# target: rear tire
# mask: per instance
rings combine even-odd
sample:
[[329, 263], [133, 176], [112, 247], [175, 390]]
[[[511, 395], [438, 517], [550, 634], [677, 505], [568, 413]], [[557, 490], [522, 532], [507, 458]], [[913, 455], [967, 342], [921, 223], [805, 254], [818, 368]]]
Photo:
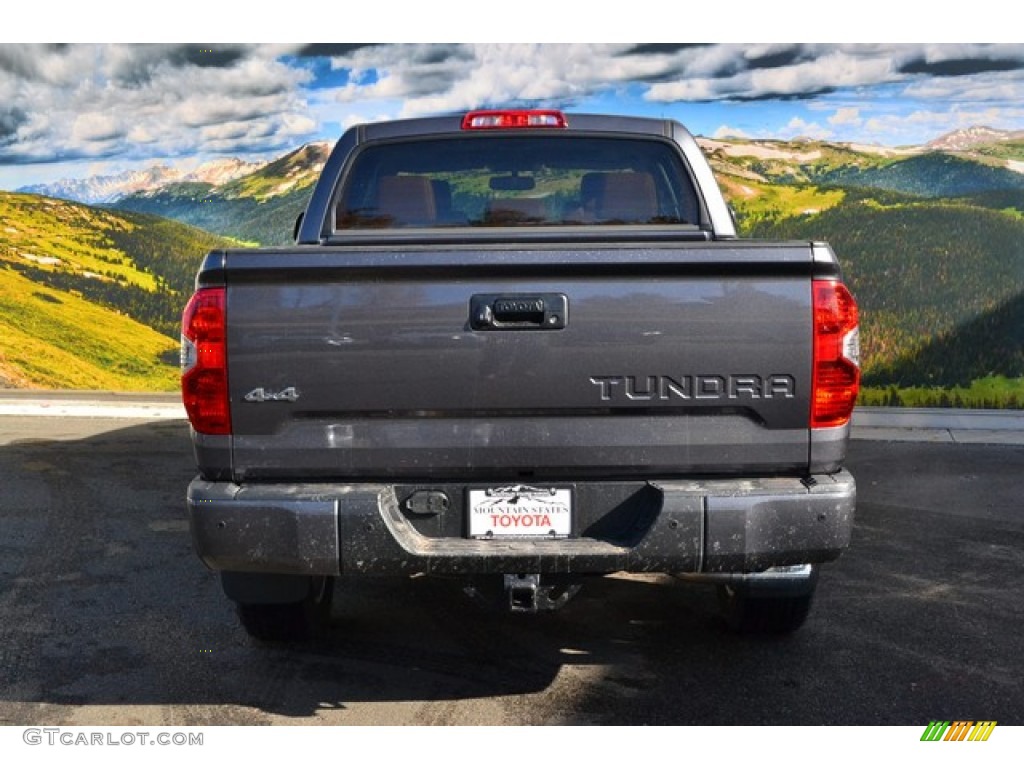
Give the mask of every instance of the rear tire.
[[309, 577], [309, 588], [306, 597], [299, 601], [272, 603], [246, 602], [236, 601], [236, 610], [241, 623], [249, 636], [264, 643], [285, 643], [310, 641], [321, 635], [329, 622], [334, 586], [334, 578], [325, 576]]
[[742, 634], [763, 635], [782, 635], [791, 633], [801, 628], [808, 617], [817, 583], [818, 569], [815, 565], [810, 576], [797, 590], [790, 590], [784, 593], [775, 593], [747, 584], [721, 585], [718, 589], [720, 603], [725, 620], [730, 629]]

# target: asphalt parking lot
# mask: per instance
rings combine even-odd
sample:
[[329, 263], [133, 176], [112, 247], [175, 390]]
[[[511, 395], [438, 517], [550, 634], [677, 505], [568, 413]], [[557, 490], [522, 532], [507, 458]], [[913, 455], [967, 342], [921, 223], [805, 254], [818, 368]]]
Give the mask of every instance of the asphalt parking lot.
[[812, 616], [803, 630], [786, 639], [750, 639], [731, 636], [719, 621], [714, 591], [668, 577], [608, 578], [591, 583], [559, 613], [533, 616], [492, 614], [466, 599], [455, 582], [429, 580], [343, 580], [334, 602], [331, 632], [316, 646], [294, 649], [260, 648], [245, 637], [214, 577], [193, 556], [184, 514], [183, 493], [193, 471], [186, 425], [182, 421], [5, 415], [0, 424], [0, 725], [407, 724], [661, 724], [926, 725], [930, 719], [996, 720], [1001, 724], [1024, 724], [1024, 503], [1024, 444], [946, 440], [858, 439], [852, 443], [849, 464], [858, 481], [859, 501], [852, 548], [824, 571]]

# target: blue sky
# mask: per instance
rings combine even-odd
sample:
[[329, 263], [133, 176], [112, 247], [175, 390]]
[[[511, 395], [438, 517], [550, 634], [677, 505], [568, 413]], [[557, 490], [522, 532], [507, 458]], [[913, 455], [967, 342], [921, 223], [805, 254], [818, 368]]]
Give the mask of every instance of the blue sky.
[[893, 146], [923, 143], [952, 130], [977, 125], [1024, 131], [1024, 44], [617, 43], [523, 44], [429, 43], [342, 44], [78, 43], [64, 45], [0, 43], [0, 189], [163, 164], [190, 165], [218, 157], [271, 158], [311, 140], [334, 140], [348, 125], [369, 120], [416, 116], [498, 105], [553, 106], [573, 110], [675, 117], [698, 135], [788, 139], [802, 137]]

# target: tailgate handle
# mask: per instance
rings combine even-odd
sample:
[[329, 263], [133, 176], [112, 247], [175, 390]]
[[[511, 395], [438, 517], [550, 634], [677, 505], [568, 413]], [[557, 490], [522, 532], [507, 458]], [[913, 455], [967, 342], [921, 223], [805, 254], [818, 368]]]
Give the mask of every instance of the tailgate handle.
[[564, 294], [542, 293], [538, 294], [477, 294], [470, 298], [470, 327], [475, 330], [557, 330], [565, 328], [568, 318], [568, 300]]

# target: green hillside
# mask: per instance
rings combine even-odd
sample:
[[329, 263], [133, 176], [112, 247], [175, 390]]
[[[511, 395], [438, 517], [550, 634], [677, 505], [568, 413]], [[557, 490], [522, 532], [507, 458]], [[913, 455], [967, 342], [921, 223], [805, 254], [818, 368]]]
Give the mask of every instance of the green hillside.
[[1024, 139], [1018, 138], [979, 146], [974, 148], [973, 153], [1003, 160], [1009, 160], [1024, 161]]
[[1022, 142], [1015, 135], [969, 149], [927, 152], [878, 148], [854, 148], [815, 141], [702, 140], [717, 177], [736, 214], [741, 234], [753, 237], [828, 241], [839, 254], [847, 280], [860, 302], [864, 382], [862, 401], [869, 404], [952, 405], [979, 407], [1024, 407], [1024, 206], [1024, 175], [1013, 170], [1021, 160]]
[[716, 173], [737, 176], [760, 182], [794, 185], [817, 183], [831, 174], [842, 172], [852, 173], [867, 172], [892, 162], [892, 158], [884, 154], [871, 154], [842, 145], [810, 140], [791, 141], [731, 140], [724, 141], [702, 140], [706, 155]]
[[171, 219], [247, 243], [263, 245], [286, 245], [293, 242], [293, 230], [296, 218], [305, 209], [311, 189], [307, 188], [293, 191], [263, 202], [253, 197], [229, 197], [199, 189], [209, 185], [195, 184], [170, 186], [156, 193], [138, 194], [122, 198], [115, 206], [116, 210], [148, 213]]
[[184, 225], [134, 213], [119, 213], [35, 195], [0, 193], [0, 386], [133, 390], [171, 390], [177, 385], [177, 352], [180, 316], [202, 257], [209, 250], [229, 245], [228, 241]]
[[156, 192], [137, 193], [121, 199], [113, 207], [117, 209], [159, 215], [245, 242], [263, 245], [286, 245], [293, 242], [293, 231], [296, 217], [304, 211], [321, 167], [327, 156], [327, 146], [314, 144], [305, 146], [265, 166], [253, 173], [219, 186], [202, 183], [179, 183], [165, 186]]
[[[1012, 408], [1024, 408], [1024, 291], [995, 307], [940, 333], [917, 348], [898, 355], [873, 377], [875, 386], [883, 385], [955, 388], [969, 387], [974, 383], [1002, 378], [1019, 380], [1016, 402], [1012, 403]], [[991, 402], [984, 407], [995, 407], [997, 403]]]
[[850, 166], [815, 172], [812, 178], [816, 183], [833, 186], [877, 188], [932, 198], [959, 197], [994, 191], [1015, 190], [1024, 196], [1024, 176], [981, 159], [976, 159], [941, 153], [929, 153], [877, 166], [865, 168]]
[[24, 388], [57, 388], [141, 391], [173, 389], [177, 383], [177, 371], [173, 364], [176, 345], [172, 339], [128, 318], [71, 293], [42, 286], [8, 268], [0, 268], [0, 386]]
[[972, 195], [960, 199], [959, 201], [967, 204], [1001, 211], [1017, 217], [1024, 218], [1024, 194], [1017, 190], [996, 190]]
[[[882, 204], [871, 198], [862, 198], [833, 208], [815, 216], [795, 216], [755, 225], [749, 233], [757, 237], [828, 240], [840, 256], [847, 279], [858, 298], [864, 314], [863, 352], [867, 379], [893, 375], [895, 362], [910, 351], [920, 349], [933, 338], [994, 310], [1024, 290], [1024, 221], [1005, 213], [956, 203], [940, 202], [913, 202]], [[915, 380], [895, 380], [897, 384], [955, 383], [949, 371], [935, 366], [923, 368], [915, 374], [904, 365], [905, 375]], [[955, 367], [966, 371], [970, 366], [959, 363]]]
[[1008, 169], [1007, 162], [1021, 162], [1024, 141], [1009, 140], [956, 152], [854, 148], [820, 141], [703, 140], [707, 157], [717, 173], [769, 184], [848, 188], [871, 188], [930, 198], [962, 197], [1001, 191], [1024, 192], [1024, 174]]
[[[840, 256], [846, 278], [861, 305], [861, 336], [866, 396], [875, 388], [962, 388], [987, 377], [1000, 376], [1012, 379], [1024, 377], [1024, 305], [1024, 219], [1014, 210], [996, 210], [958, 201], [899, 197], [891, 193], [876, 196], [862, 190], [848, 190], [843, 202], [815, 215], [747, 218], [746, 234], [756, 237], [827, 240]], [[915, 404], [951, 404], [937, 394]], [[1016, 407], [1005, 398], [1001, 405]]]
[[323, 143], [306, 145], [268, 164], [257, 171], [228, 183], [218, 189], [225, 198], [252, 198], [260, 202], [264, 202], [302, 190], [308, 193], [317, 180], [319, 172], [329, 153], [329, 146]]

